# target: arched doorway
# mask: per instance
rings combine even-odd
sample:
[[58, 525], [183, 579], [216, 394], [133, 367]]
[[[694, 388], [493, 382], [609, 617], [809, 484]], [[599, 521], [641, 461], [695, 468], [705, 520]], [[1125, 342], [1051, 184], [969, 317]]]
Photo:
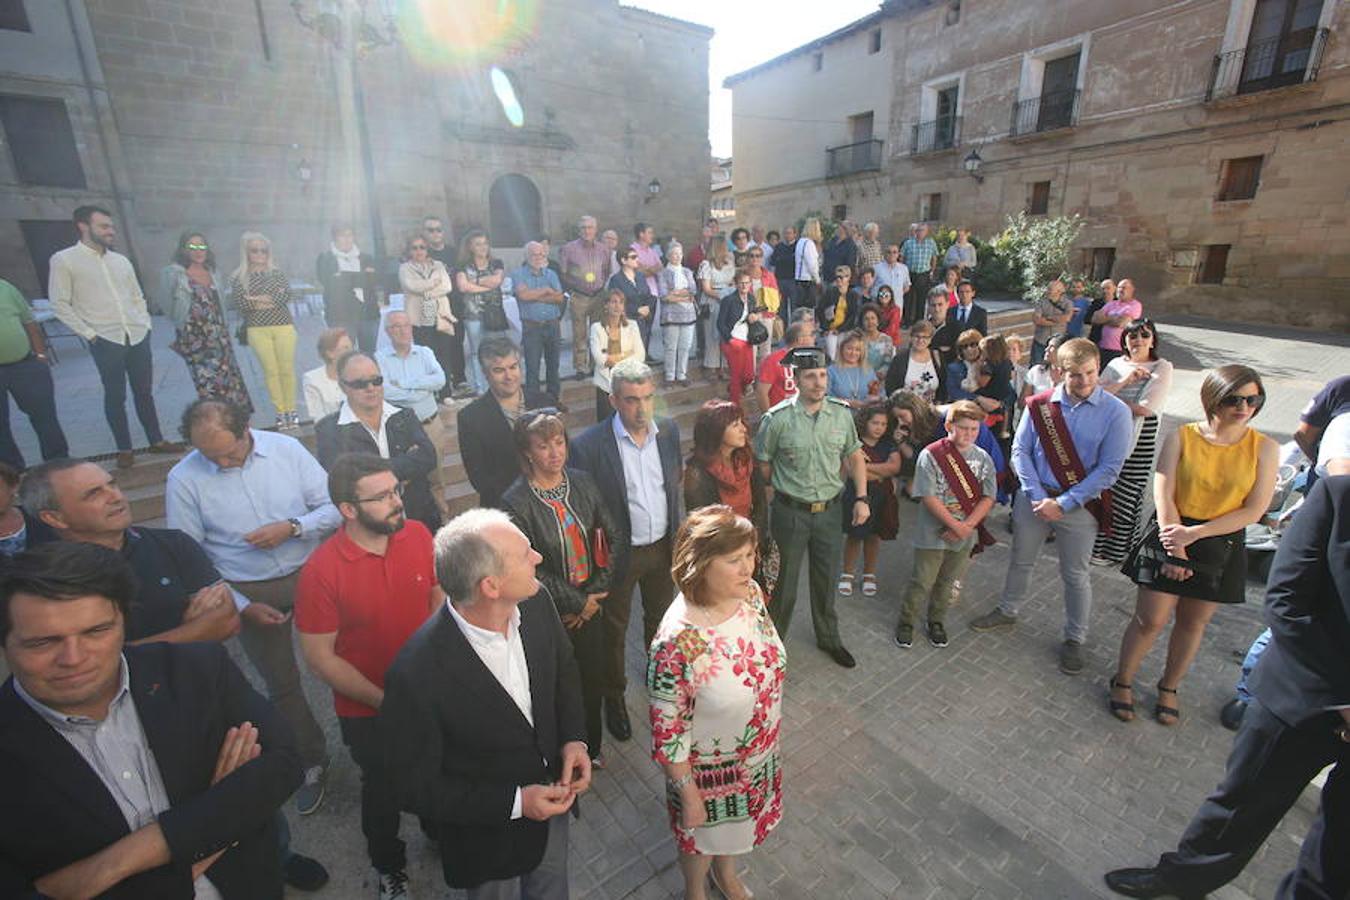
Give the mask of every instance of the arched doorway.
[[520, 174], [507, 174], [496, 179], [490, 188], [489, 201], [489, 217], [491, 242], [494, 247], [520, 247], [543, 232], [541, 198], [538, 190], [530, 179]]

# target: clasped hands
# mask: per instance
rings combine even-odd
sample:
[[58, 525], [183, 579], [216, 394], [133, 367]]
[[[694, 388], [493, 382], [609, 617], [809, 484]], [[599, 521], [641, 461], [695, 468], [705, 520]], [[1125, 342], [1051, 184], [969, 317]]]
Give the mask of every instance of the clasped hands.
[[[1187, 559], [1187, 547], [1196, 540], [1196, 534], [1193, 527], [1175, 523], [1159, 527], [1159, 535], [1162, 545], [1169, 555], [1182, 559]], [[1163, 563], [1161, 574], [1166, 578], [1173, 581], [1184, 581], [1193, 577], [1194, 572], [1188, 568], [1169, 563]]]
[[592, 773], [589, 752], [585, 742], [575, 741], [563, 745], [561, 753], [561, 779], [551, 784], [528, 785], [521, 788], [521, 809], [522, 815], [535, 821], [543, 822], [555, 816], [564, 814], [570, 810], [577, 796], [589, 789]]
[[607, 592], [588, 594], [582, 610], [578, 613], [561, 615], [561, 619], [564, 626], [569, 631], [579, 629], [597, 615], [601, 609], [600, 602], [608, 596]]

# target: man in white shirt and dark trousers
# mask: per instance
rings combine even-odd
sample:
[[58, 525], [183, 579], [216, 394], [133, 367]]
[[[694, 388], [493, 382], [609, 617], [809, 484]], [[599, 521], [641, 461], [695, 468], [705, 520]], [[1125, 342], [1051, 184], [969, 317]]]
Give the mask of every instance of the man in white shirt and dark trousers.
[[567, 871], [568, 815], [592, 778], [579, 677], [568, 638], [551, 600], [534, 576], [541, 557], [503, 511], [473, 508], [446, 524], [435, 537], [435, 574], [449, 601], [409, 639], [387, 672], [380, 711], [388, 763], [400, 806], [432, 824], [439, 838], [444, 876], [449, 887], [467, 890], [468, 900], [564, 900], [569, 896]]
[[151, 340], [152, 325], [145, 299], [129, 259], [113, 250], [117, 233], [110, 212], [95, 206], [80, 206], [72, 216], [81, 238], [78, 243], [51, 256], [48, 294], [57, 318], [88, 343], [104, 388], [104, 413], [116, 441], [118, 468], [128, 468], [135, 463], [125, 406], [126, 384], [130, 382], [137, 416], [146, 434], [151, 452], [176, 454], [183, 446], [164, 440], [154, 403]]

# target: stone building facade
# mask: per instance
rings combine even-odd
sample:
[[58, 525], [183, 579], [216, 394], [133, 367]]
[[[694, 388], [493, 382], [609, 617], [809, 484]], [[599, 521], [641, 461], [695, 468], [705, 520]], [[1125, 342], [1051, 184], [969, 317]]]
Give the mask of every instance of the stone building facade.
[[[1079, 242], [1078, 268], [1087, 274], [1134, 277], [1150, 313], [1199, 313], [1249, 321], [1350, 330], [1350, 172], [1341, 149], [1350, 141], [1350, 51], [1346, 5], [1336, 0], [1121, 0], [1109, 4], [1056, 0], [1035, 4], [1001, 0], [963, 7], [958, 0], [893, 0], [856, 25], [731, 79], [739, 214], [743, 221], [782, 222], [812, 208], [846, 205], [849, 218], [878, 220], [894, 235], [920, 218], [970, 226], [981, 236], [997, 232], [1009, 214], [1081, 214], [1087, 223]], [[853, 143], [849, 125], [863, 104], [848, 102], [831, 124], [805, 127], [795, 147], [770, 140], [757, 114], [766, 100], [811, 94], [845, 95], [855, 68], [872, 64], [867, 36], [879, 30], [882, 48], [892, 47], [885, 98], [865, 98], [889, 120], [875, 157], [859, 155], [830, 177], [830, 147]], [[819, 103], [803, 101], [783, 118], [823, 119]], [[964, 165], [973, 150], [981, 158], [976, 179]], [[815, 169], [795, 171], [803, 158]]]
[[[647, 221], [661, 233], [697, 236], [707, 203], [708, 28], [600, 0], [524, 5], [536, 17], [471, 60], [418, 58], [401, 32], [395, 43], [367, 42], [352, 61], [352, 40], [337, 48], [319, 13], [346, 3], [304, 0], [310, 28], [285, 0], [0, 0], [0, 112], [4, 112], [9, 154], [0, 150], [0, 272], [30, 296], [44, 296], [45, 254], [69, 239], [68, 214], [81, 202], [107, 205], [121, 221], [122, 243], [145, 276], [167, 263], [180, 228], [203, 229], [226, 269], [237, 264], [239, 233], [256, 228], [272, 237], [280, 263], [296, 278], [312, 278], [313, 262], [335, 221], [350, 220], [364, 249], [374, 249], [376, 224], [391, 255], [426, 213], [442, 215], [456, 234], [474, 226], [488, 228], [496, 247], [517, 246], [541, 231], [558, 242], [572, 237], [577, 216], [589, 213], [628, 236], [635, 221]], [[34, 159], [32, 132], [11, 134], [35, 123], [68, 164], [60, 168]], [[488, 75], [493, 66], [509, 81], [520, 110], [515, 122]], [[359, 141], [358, 103], [369, 138]], [[46, 169], [79, 169], [64, 180]]]

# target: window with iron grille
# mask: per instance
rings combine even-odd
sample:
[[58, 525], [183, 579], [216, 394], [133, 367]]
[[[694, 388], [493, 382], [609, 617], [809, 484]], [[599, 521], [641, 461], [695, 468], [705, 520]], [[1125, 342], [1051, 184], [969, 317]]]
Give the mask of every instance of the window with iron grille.
[[831, 218], [837, 221], [842, 221], [847, 218], [848, 209], [846, 204], [836, 204], [832, 207]]
[[1028, 207], [1028, 214], [1035, 215], [1046, 215], [1048, 211], [1051, 181], [1040, 181], [1031, 184], [1031, 189]]
[[1203, 284], [1222, 284], [1225, 277], [1228, 258], [1231, 245], [1209, 245], [1204, 248], [1197, 282]]
[[1252, 199], [1257, 191], [1263, 160], [1263, 156], [1252, 156], [1225, 160], [1222, 165], [1219, 190], [1216, 199], [1220, 201], [1228, 201]]
[[18, 180], [23, 184], [78, 188], [87, 186], [66, 104], [59, 99], [25, 96], [0, 95], [0, 119], [9, 148]]
[[930, 193], [921, 196], [919, 216], [920, 220], [927, 221], [940, 221], [942, 216], [942, 203], [943, 195], [939, 193]]

